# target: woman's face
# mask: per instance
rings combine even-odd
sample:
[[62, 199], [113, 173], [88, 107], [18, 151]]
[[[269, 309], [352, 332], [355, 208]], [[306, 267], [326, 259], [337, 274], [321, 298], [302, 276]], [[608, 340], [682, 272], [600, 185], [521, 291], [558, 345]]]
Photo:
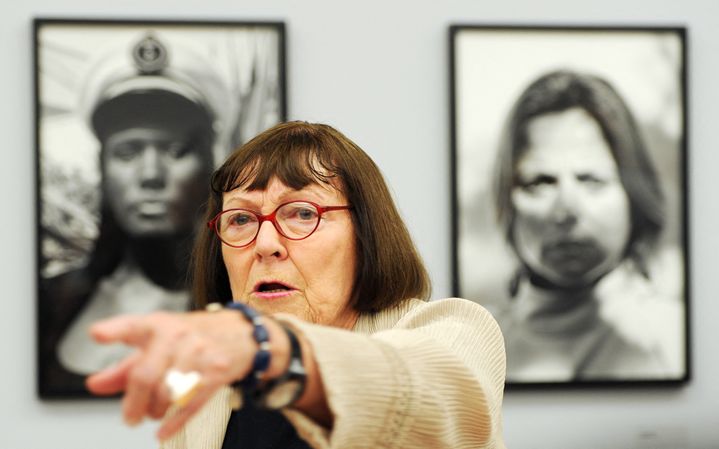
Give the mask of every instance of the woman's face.
[[527, 128], [528, 146], [517, 163], [512, 199], [515, 216], [512, 232], [516, 250], [519, 256], [530, 269], [561, 287], [582, 287], [590, 285], [617, 265], [623, 257], [631, 228], [629, 201], [619, 177], [616, 163], [596, 121], [582, 108], [574, 108], [561, 112], [538, 116], [530, 121]]
[[206, 187], [209, 170], [207, 159], [201, 155], [200, 151], [210, 151], [210, 148], [196, 148], [188, 135], [159, 128], [129, 128], [111, 135], [104, 142], [102, 163], [103, 167], [104, 201], [108, 204], [121, 228], [130, 235], [136, 237], [164, 236], [180, 234], [190, 231], [196, 222], [197, 210], [206, 198], [207, 191]]
[[[310, 322], [351, 329], [358, 315], [349, 305], [354, 283], [356, 259], [355, 234], [350, 214], [346, 209], [324, 213], [316, 231], [304, 240], [290, 240], [280, 235], [270, 221], [263, 222], [255, 241], [247, 247], [235, 248], [222, 244], [222, 255], [229, 277], [233, 298], [248, 304], [265, 313], [286, 312]], [[293, 190], [273, 177], [264, 191], [248, 191], [240, 187], [223, 195], [223, 209], [242, 208], [266, 214], [273, 212], [280, 204], [295, 200], [305, 200], [324, 206], [347, 205], [347, 200], [339, 190], [326, 185], [312, 184], [300, 190]]]

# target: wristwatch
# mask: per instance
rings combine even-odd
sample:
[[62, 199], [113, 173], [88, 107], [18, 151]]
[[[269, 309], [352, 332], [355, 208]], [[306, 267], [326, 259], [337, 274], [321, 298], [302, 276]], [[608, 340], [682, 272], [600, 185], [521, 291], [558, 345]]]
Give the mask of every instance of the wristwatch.
[[286, 326], [280, 323], [289, 338], [290, 344], [290, 362], [286, 371], [281, 375], [256, 388], [252, 395], [256, 405], [263, 408], [275, 410], [290, 406], [301, 396], [304, 390], [306, 381], [306, 371], [303, 363], [300, 343], [293, 331]]

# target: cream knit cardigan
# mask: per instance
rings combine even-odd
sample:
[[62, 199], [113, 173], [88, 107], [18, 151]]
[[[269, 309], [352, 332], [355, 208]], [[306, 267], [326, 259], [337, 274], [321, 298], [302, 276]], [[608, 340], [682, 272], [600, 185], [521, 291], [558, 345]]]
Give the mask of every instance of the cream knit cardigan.
[[[426, 302], [415, 299], [407, 301], [399, 307], [376, 314], [362, 315], [352, 331], [310, 324], [285, 315], [276, 317], [304, 335], [313, 348], [323, 381], [329, 406], [334, 416], [334, 427], [328, 431], [298, 411], [288, 410], [282, 411], [304, 439], [314, 448], [358, 449], [362, 448], [503, 449], [501, 408], [505, 374], [505, 357], [503, 339], [495, 320], [485, 309], [473, 302], [455, 298]], [[162, 445], [162, 449], [221, 449], [230, 410], [230, 389], [226, 388], [218, 392], [182, 430]]]

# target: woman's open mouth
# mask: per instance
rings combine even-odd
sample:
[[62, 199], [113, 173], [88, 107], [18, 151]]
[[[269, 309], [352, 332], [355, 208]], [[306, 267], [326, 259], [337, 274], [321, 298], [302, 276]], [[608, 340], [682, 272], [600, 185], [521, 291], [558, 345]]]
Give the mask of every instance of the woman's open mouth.
[[284, 283], [277, 281], [273, 281], [269, 282], [260, 282], [256, 284], [253, 291], [253, 295], [265, 299], [271, 299], [288, 296], [294, 292], [294, 288]]

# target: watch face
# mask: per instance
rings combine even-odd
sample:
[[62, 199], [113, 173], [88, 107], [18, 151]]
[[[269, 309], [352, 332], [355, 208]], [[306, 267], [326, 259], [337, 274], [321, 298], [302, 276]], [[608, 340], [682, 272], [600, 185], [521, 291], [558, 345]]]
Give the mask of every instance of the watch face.
[[277, 385], [266, 394], [264, 403], [267, 408], [274, 409], [278, 409], [286, 406], [294, 402], [302, 392], [303, 384], [300, 380], [294, 379], [290, 379]]

